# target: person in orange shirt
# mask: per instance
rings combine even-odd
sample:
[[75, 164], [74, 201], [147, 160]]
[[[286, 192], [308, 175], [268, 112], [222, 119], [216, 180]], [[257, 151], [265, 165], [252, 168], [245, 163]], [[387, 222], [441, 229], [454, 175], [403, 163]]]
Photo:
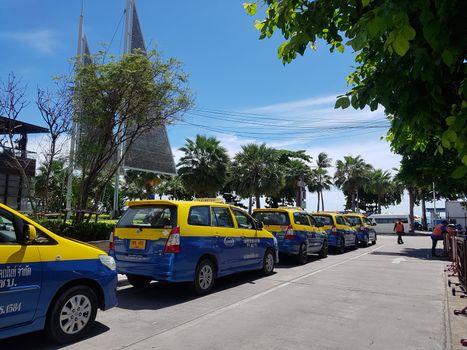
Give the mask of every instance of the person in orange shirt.
[[398, 238], [397, 243], [400, 244], [404, 244], [403, 240], [402, 239], [402, 235], [405, 231], [404, 226], [401, 220], [402, 219], [398, 219], [395, 224], [394, 227], [393, 231], [398, 235]]
[[443, 240], [443, 234], [448, 233], [447, 228], [448, 223], [444, 220], [442, 223], [438, 225], [433, 229], [431, 237], [432, 241], [432, 256], [437, 256], [436, 253], [436, 247], [438, 240]]

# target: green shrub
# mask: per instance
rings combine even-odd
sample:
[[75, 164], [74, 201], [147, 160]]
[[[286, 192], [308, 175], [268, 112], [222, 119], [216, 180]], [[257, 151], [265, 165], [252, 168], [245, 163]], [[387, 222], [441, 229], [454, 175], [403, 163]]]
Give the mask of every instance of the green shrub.
[[93, 222], [83, 223], [76, 225], [72, 225], [68, 223], [65, 223], [61, 220], [49, 220], [40, 220], [39, 223], [51, 231], [61, 236], [68, 237], [82, 241], [90, 241], [105, 240], [109, 239], [110, 234], [112, 230], [115, 225], [114, 223], [103, 223], [99, 222], [97, 223]]

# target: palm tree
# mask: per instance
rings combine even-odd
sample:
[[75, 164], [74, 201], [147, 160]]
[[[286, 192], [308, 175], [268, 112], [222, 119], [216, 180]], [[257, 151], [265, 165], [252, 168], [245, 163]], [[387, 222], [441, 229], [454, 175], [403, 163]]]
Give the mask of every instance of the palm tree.
[[282, 188], [284, 180], [282, 174], [282, 169], [278, 160], [280, 156], [275, 149], [267, 147], [264, 143], [260, 145], [251, 143], [241, 147], [242, 151], [236, 154], [231, 168], [232, 180], [231, 186], [241, 197], [246, 198], [254, 196], [256, 200], [256, 207], [260, 209], [260, 196], [277, 193]]
[[332, 179], [328, 174], [326, 169], [331, 167], [332, 162], [332, 158], [329, 158], [328, 154], [322, 151], [318, 156], [316, 162], [319, 171], [316, 173], [318, 181], [318, 212], [319, 210], [319, 202], [321, 197], [321, 210], [324, 210], [324, 201], [323, 190], [330, 190], [332, 183]]
[[317, 211], [320, 211], [320, 201], [321, 203], [321, 210], [324, 210], [324, 201], [323, 190], [329, 190], [333, 184], [332, 177], [328, 174], [326, 168], [318, 168], [311, 170], [311, 177], [308, 183], [308, 190], [311, 192], [317, 192], [318, 197], [317, 204]]
[[220, 141], [213, 137], [208, 137], [204, 135], [197, 135], [195, 140], [187, 139], [185, 145], [178, 150], [185, 153], [178, 163], [178, 174], [185, 188], [194, 193], [196, 197], [213, 197], [221, 190], [226, 181], [227, 175], [227, 169], [229, 162], [229, 158], [226, 149], [220, 145]]
[[381, 204], [383, 197], [391, 191], [393, 186], [391, 174], [387, 170], [383, 171], [382, 169], [374, 169], [368, 173], [368, 182], [366, 188], [367, 191], [377, 196], [377, 205], [376, 207], [377, 213], [381, 213]]
[[351, 210], [355, 211], [359, 188], [363, 187], [364, 182], [367, 180], [369, 171], [373, 168], [371, 165], [366, 163], [360, 156], [355, 157], [349, 156], [345, 156], [343, 161], [339, 159], [336, 163], [336, 170], [334, 178], [335, 185], [343, 191], [346, 195], [350, 195], [351, 199]]

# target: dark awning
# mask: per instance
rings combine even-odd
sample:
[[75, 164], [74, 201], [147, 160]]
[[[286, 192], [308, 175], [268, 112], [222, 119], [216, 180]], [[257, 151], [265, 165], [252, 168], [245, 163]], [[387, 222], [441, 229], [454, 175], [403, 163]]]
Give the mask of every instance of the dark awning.
[[0, 116], [0, 135], [9, 134], [11, 130], [11, 134], [26, 134], [43, 133], [47, 133], [50, 131], [46, 128], [42, 127], [28, 123], [16, 120], [13, 120], [9, 118]]

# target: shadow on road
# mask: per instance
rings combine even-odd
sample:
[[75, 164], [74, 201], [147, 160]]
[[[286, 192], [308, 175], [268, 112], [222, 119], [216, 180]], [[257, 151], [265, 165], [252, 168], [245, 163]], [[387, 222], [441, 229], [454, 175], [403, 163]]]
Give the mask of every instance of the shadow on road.
[[[448, 259], [442, 256], [438, 256], [432, 257], [431, 254], [431, 248], [404, 248], [399, 252], [375, 251], [369, 254], [372, 254], [370, 255], [385, 256], [404, 257], [415, 258], [425, 260], [440, 260], [447, 261]], [[441, 255], [443, 254], [441, 249], [437, 249], [437, 254]]]
[[[122, 309], [133, 310], [157, 310], [188, 302], [194, 299], [201, 298], [204, 296], [196, 296], [192, 290], [190, 283], [174, 283], [152, 282], [148, 287], [142, 288], [136, 288], [131, 286], [117, 291], [118, 303], [118, 307]], [[246, 283], [255, 284], [255, 281], [265, 277], [260, 271], [248, 271], [216, 279], [213, 289], [210, 294], [217, 293]]]
[[[69, 346], [70, 344], [65, 344], [63, 345], [57, 344], [51, 341], [46, 337], [45, 333], [41, 331], [22, 335], [10, 338], [4, 340], [0, 340], [0, 349], [11, 350], [32, 350], [30, 349], [39, 350], [45, 350], [60, 349], [66, 346]], [[73, 344], [77, 344], [81, 341], [95, 337], [108, 331], [109, 327], [101, 323], [96, 321], [93, 326], [88, 335], [83, 339], [75, 343], [70, 343]]]

